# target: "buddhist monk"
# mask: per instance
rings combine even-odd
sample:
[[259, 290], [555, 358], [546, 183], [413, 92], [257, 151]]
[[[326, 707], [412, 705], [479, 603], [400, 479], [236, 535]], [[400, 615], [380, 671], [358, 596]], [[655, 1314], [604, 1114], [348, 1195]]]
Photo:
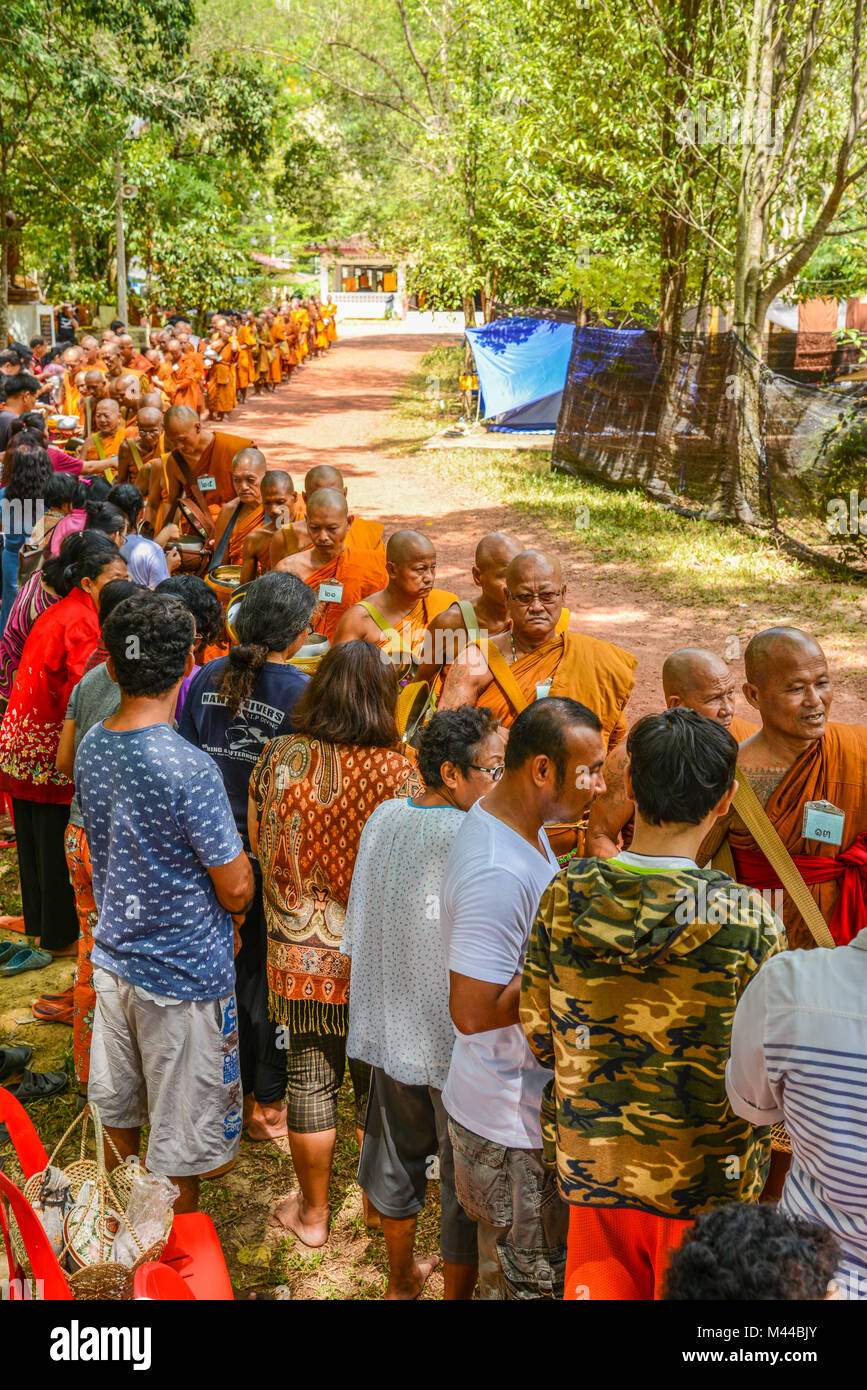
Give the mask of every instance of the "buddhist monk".
[[[194, 409], [175, 405], [168, 410], [164, 418], [165, 447], [169, 452], [166, 467], [168, 494], [163, 522], [173, 522], [181, 497], [185, 499], [206, 526], [209, 536], [220, 508], [236, 497], [232, 477], [231, 462], [241, 449], [255, 447], [252, 440], [239, 435], [205, 429]], [[147, 511], [155, 511], [161, 500], [151, 488]]]
[[286, 323], [281, 312], [272, 317], [270, 325], [272, 338], [276, 349], [275, 355], [271, 365], [271, 380], [278, 386], [282, 381], [286, 365], [288, 364], [288, 349]]
[[438, 674], [443, 680], [457, 654], [465, 648], [468, 640], [475, 640], [484, 635], [490, 637], [506, 632], [511, 622], [507, 606], [506, 573], [508, 565], [523, 550], [518, 541], [504, 533], [494, 532], [482, 538], [476, 548], [472, 573], [473, 580], [481, 592], [472, 602], [457, 600], [434, 618], [428, 629], [425, 647], [431, 658], [418, 666], [417, 679], [430, 683]]
[[208, 410], [207, 420], [221, 421], [235, 408], [236, 398], [233, 365], [233, 351], [227, 326], [223, 324], [218, 330], [216, 338], [212, 341], [209, 350], [213, 358], [207, 378], [206, 398]]
[[527, 551], [512, 559], [505, 574], [511, 627], [499, 635], [469, 645], [450, 667], [438, 708], [456, 708], [466, 703], [490, 709], [506, 728], [528, 704], [547, 695], [572, 697], [592, 709], [602, 721], [602, 734], [607, 750], [621, 742], [626, 734], [625, 708], [633, 687], [636, 658], [618, 647], [583, 634], [560, 630], [565, 588], [558, 560], [537, 551]]
[[336, 314], [337, 312], [336, 305], [330, 300], [321, 307], [326, 320], [326, 330], [329, 346], [336, 341], [338, 336], [336, 326]]
[[135, 345], [131, 335], [125, 333], [118, 336], [117, 343], [125, 372], [150, 375], [151, 365], [146, 357], [139, 352]]
[[156, 370], [154, 379], [171, 404], [175, 403], [175, 398], [177, 390], [177, 365], [180, 359], [182, 350], [180, 342], [172, 338], [167, 342], [162, 359]]
[[261, 492], [264, 520], [260, 527], [247, 536], [242, 554], [240, 583], [244, 584], [271, 569], [271, 546], [278, 532], [285, 526], [291, 526], [299, 543], [291, 553], [295, 553], [312, 545], [305, 523], [295, 516], [300, 499], [290, 475], [282, 470], [270, 470], [262, 479]]
[[132, 373], [125, 373], [109, 383], [109, 394], [119, 404], [124, 422], [129, 425], [135, 423], [137, 413], [141, 406], [142, 390], [139, 376]]
[[[661, 672], [666, 708], [682, 706], [715, 720], [728, 729], [739, 743], [756, 733], [756, 725], [734, 716], [736, 677], [723, 660], [709, 651], [689, 648], [677, 651], [666, 658]], [[621, 743], [609, 753], [604, 769], [606, 790], [595, 798], [590, 809], [585, 844], [586, 855], [604, 858], [613, 858], [620, 848], [628, 848], [632, 838], [634, 811], [634, 803], [627, 790], [626, 777], [628, 762], [625, 743]]]
[[231, 471], [236, 497], [220, 509], [209, 545], [213, 556], [222, 551], [218, 564], [242, 565], [245, 541], [263, 525], [262, 483], [267, 471], [267, 463], [263, 454], [253, 446], [239, 451], [232, 460]]
[[[801, 630], [778, 626], [756, 634], [746, 648], [744, 696], [761, 717], [761, 729], [741, 744], [738, 762], [739, 773], [746, 777], [800, 872], [838, 944], [850, 941], [867, 923], [864, 881], [867, 859], [867, 728], [828, 721], [834, 689], [822, 647]], [[736, 811], [732, 809], [727, 837], [737, 882], [760, 889], [780, 889], [780, 881]], [[788, 893], [782, 895], [782, 914], [790, 947], [812, 948], [815, 941]], [[843, 813], [844, 820], [830, 819], [831, 840], [809, 832], [826, 832], [830, 823], [818, 821], [814, 810], [805, 825], [805, 806], [820, 801], [830, 802]], [[715, 857], [714, 866], [730, 871], [722, 854]]]
[[274, 569], [294, 573], [312, 588], [321, 602], [313, 620], [316, 630], [335, 641], [337, 629], [347, 611], [377, 589], [389, 578], [382, 557], [377, 552], [346, 549], [345, 542], [349, 527], [348, 507], [343, 493], [334, 489], [322, 489], [313, 493], [308, 504], [306, 522], [312, 542], [311, 547], [279, 561]]
[[255, 384], [257, 394], [264, 390], [272, 391], [276, 389], [272, 377], [272, 365], [276, 352], [271, 330], [267, 316], [263, 314], [256, 321], [256, 327], [258, 346], [257, 371]]
[[190, 408], [200, 415], [204, 408], [204, 382], [205, 370], [203, 354], [194, 347], [189, 338], [183, 339], [179, 337], [180, 353], [176, 363], [176, 388], [172, 403], [174, 406]]
[[387, 584], [347, 612], [335, 635], [335, 642], [361, 639], [380, 645], [400, 668], [410, 667], [421, 659], [427, 627], [434, 618], [456, 600], [455, 594], [434, 588], [436, 569], [436, 552], [431, 540], [417, 532], [403, 529], [390, 536], [386, 549]]
[[96, 369], [100, 371], [104, 370], [104, 363], [101, 356], [99, 343], [93, 335], [84, 335], [81, 339], [79, 344], [82, 354], [82, 364], [85, 370]]
[[119, 349], [116, 342], [103, 343], [101, 355], [105, 365], [106, 375], [109, 384], [125, 373]]
[[160, 448], [163, 420], [162, 410], [151, 406], [142, 406], [136, 415], [137, 436], [128, 437], [120, 444], [116, 483], [128, 482], [137, 485], [144, 498], [148, 497], [150, 486], [152, 465], [156, 466], [157, 476], [162, 476], [162, 459]]
[[246, 400], [247, 391], [255, 379], [256, 373], [256, 364], [254, 351], [257, 346], [257, 340], [253, 315], [251, 311], [245, 311], [236, 333], [238, 348], [237, 374], [238, 397], [243, 404]]
[[60, 407], [61, 413], [68, 416], [75, 416], [79, 414], [79, 394], [74, 385], [75, 377], [81, 369], [82, 361], [81, 349], [76, 345], [65, 350], [62, 355], [62, 362], [64, 369]]
[[95, 430], [87, 436], [77, 454], [82, 460], [97, 461], [103, 466], [100, 471], [107, 472], [118, 466], [120, 448], [127, 435], [128, 428], [123, 421], [118, 403], [109, 396], [96, 404], [94, 415]]

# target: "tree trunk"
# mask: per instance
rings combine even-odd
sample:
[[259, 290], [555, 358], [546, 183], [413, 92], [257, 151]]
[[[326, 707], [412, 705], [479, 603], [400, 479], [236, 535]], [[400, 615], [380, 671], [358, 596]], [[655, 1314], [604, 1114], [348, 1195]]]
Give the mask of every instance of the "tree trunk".
[[70, 283], [74, 283], [77, 279], [76, 248], [74, 223], [70, 223], [70, 235], [68, 258], [68, 272]]

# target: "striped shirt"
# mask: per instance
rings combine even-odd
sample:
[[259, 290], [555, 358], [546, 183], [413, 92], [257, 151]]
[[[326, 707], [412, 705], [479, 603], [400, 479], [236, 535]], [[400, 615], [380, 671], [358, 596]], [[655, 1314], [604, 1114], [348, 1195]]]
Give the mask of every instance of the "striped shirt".
[[843, 1298], [867, 1300], [867, 933], [865, 929], [850, 944], [833, 949], [794, 950], [768, 960], [744, 993], [736, 1009], [726, 1081], [730, 1102], [736, 1113], [760, 1126], [784, 1121], [792, 1143], [792, 1158], [779, 1209], [827, 1227], [838, 1237], [843, 1255], [835, 1278]]

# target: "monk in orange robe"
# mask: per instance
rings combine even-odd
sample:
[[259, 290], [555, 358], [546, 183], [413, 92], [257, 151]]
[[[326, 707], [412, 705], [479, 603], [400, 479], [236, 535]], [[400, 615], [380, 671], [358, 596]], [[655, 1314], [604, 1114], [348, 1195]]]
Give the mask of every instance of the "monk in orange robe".
[[272, 380], [277, 384], [281, 384], [288, 359], [288, 348], [286, 324], [281, 312], [272, 317], [270, 326], [273, 341], [276, 348], [276, 353], [272, 365]]
[[382, 557], [375, 552], [346, 549], [345, 542], [350, 525], [345, 495], [335, 489], [322, 489], [312, 494], [308, 502], [306, 522], [313, 545], [281, 560], [274, 568], [295, 574], [313, 589], [321, 603], [313, 618], [314, 627], [331, 641], [337, 640], [336, 633], [348, 610], [379, 588], [388, 577]]
[[314, 336], [314, 349], [317, 355], [325, 352], [328, 347], [328, 340], [324, 318], [321, 311], [320, 301], [315, 297], [311, 301], [311, 320]]
[[144, 498], [148, 497], [151, 475], [151, 466], [155, 464], [158, 475], [162, 475], [162, 459], [160, 447], [162, 436], [163, 415], [161, 410], [153, 406], [144, 406], [139, 409], [136, 420], [137, 436], [129, 436], [121, 443], [118, 453], [116, 483], [128, 482], [137, 485]]
[[[746, 647], [744, 695], [761, 717], [761, 728], [740, 746], [737, 775], [746, 777], [809, 888], [837, 944], [849, 942], [867, 923], [867, 728], [835, 723], [828, 719], [834, 688], [823, 651], [808, 635], [797, 629], [780, 627], [758, 633]], [[728, 817], [727, 840], [737, 882], [761, 890], [780, 891], [780, 880], [734, 808]], [[830, 841], [809, 834], [815, 826], [805, 822], [805, 806], [818, 801], [830, 802], [843, 813], [843, 822], [833, 821], [834, 839]], [[811, 948], [815, 941], [787, 891], [782, 893], [782, 915], [790, 948]], [[731, 872], [724, 850], [714, 856], [714, 866]], [[710, 842], [701, 855], [715, 848]]]
[[62, 362], [65, 370], [62, 379], [62, 385], [60, 407], [61, 413], [68, 416], [77, 416], [79, 412], [79, 403], [80, 397], [75, 385], [75, 377], [82, 368], [82, 356], [81, 349], [76, 345], [65, 350], [62, 356]]
[[[271, 545], [270, 566], [274, 569], [283, 558], [296, 553], [311, 543], [305, 527], [299, 524], [305, 519], [307, 501], [313, 493], [322, 489], [335, 489], [347, 497], [347, 488], [340, 470], [330, 465], [316, 465], [306, 473], [303, 491], [294, 504], [294, 514], [291, 521], [277, 528]], [[378, 551], [384, 564], [383, 527], [381, 523], [366, 520], [350, 513], [350, 525], [345, 544], [347, 549]]]
[[494, 532], [482, 538], [476, 547], [472, 576], [480, 592], [474, 600], [457, 600], [434, 618], [429, 627], [426, 642], [429, 657], [419, 667], [416, 676], [419, 681], [433, 683], [438, 694], [456, 656], [472, 641], [483, 635], [490, 637], [507, 631], [512, 624], [508, 611], [505, 575], [508, 565], [522, 550], [520, 542], [504, 533]]
[[511, 628], [500, 635], [470, 645], [455, 659], [444, 686], [438, 708], [456, 708], [466, 703], [490, 709], [505, 727], [510, 727], [519, 713], [537, 698], [564, 696], [580, 701], [596, 713], [602, 722], [602, 734], [607, 750], [624, 740], [627, 728], [625, 708], [633, 688], [636, 658], [618, 647], [585, 635], [561, 630], [565, 589], [558, 561], [540, 552], [530, 551], [517, 556], [505, 571]]
[[236, 403], [235, 382], [233, 367], [233, 350], [229, 335], [228, 328], [224, 326], [219, 331], [218, 337], [212, 348], [216, 355], [208, 373], [207, 392], [208, 419], [220, 421], [234, 409]]
[[277, 351], [275, 347], [268, 318], [263, 314], [256, 321], [258, 348], [256, 384], [256, 390], [258, 394], [263, 390], [274, 391], [276, 387], [273, 377], [272, 368]]
[[[85, 461], [96, 461], [102, 466], [98, 469], [113, 481], [113, 471], [118, 465], [121, 445], [131, 435], [137, 434], [137, 425], [129, 426], [123, 421], [119, 406], [114, 399], [107, 397], [97, 404], [94, 414], [95, 430], [83, 441], [78, 456]], [[88, 468], [87, 472], [96, 471]]]
[[[173, 521], [181, 499], [195, 514], [210, 536], [214, 522], [222, 506], [236, 497], [232, 476], [232, 460], [240, 450], [254, 446], [253, 440], [223, 431], [212, 431], [204, 427], [196, 412], [190, 408], [176, 405], [167, 410], [164, 420], [165, 447], [169, 452], [166, 467], [168, 490], [164, 519], [167, 524]], [[152, 490], [149, 496], [147, 520], [151, 520], [161, 498]]]
[[338, 336], [336, 328], [336, 305], [330, 300], [321, 308], [326, 321], [326, 333], [329, 345], [337, 340]]
[[390, 536], [386, 549], [387, 584], [347, 612], [335, 635], [335, 641], [363, 640], [383, 646], [398, 667], [409, 667], [423, 657], [427, 628], [435, 617], [457, 599], [453, 593], [435, 588], [436, 552], [431, 540], [417, 532], [402, 529]]
[[306, 526], [297, 514], [302, 498], [296, 493], [292, 477], [284, 470], [269, 470], [262, 479], [261, 492], [264, 520], [261, 526], [246, 537], [242, 553], [240, 583], [245, 584], [272, 568], [271, 547], [278, 533], [291, 528], [294, 542], [290, 550], [283, 540], [280, 559], [313, 545]]
[[175, 399], [178, 389], [177, 372], [177, 365], [181, 357], [181, 345], [175, 340], [171, 340], [159, 365], [156, 370], [155, 377], [156, 383], [172, 405]]
[[200, 415], [204, 408], [204, 385], [205, 368], [203, 356], [188, 339], [181, 347], [181, 353], [177, 360], [175, 373], [176, 387], [172, 402], [174, 406], [190, 408]]
[[91, 335], [84, 335], [81, 339], [79, 345], [82, 355], [82, 366], [84, 370], [96, 370], [105, 371], [105, 364], [101, 356], [99, 344], [96, 338]]
[[237, 376], [238, 396], [242, 403], [246, 401], [247, 391], [256, 378], [255, 350], [258, 346], [253, 314], [248, 310], [243, 316], [242, 321], [237, 330], [236, 338], [238, 347]]
[[[736, 677], [723, 660], [711, 652], [690, 648], [677, 651], [665, 659], [662, 671], [662, 683], [666, 708], [684, 707], [723, 724], [739, 744], [757, 732], [757, 726], [734, 715]], [[590, 808], [585, 844], [586, 855], [609, 859], [630, 846], [634, 827], [634, 803], [626, 784], [628, 757], [625, 743], [621, 743], [609, 753], [604, 768], [605, 791], [594, 799]]]
[[304, 303], [299, 297], [294, 297], [293, 302], [293, 308], [292, 312], [298, 329], [298, 343], [299, 361], [303, 363], [309, 351], [308, 338], [308, 332], [310, 324], [310, 318]]

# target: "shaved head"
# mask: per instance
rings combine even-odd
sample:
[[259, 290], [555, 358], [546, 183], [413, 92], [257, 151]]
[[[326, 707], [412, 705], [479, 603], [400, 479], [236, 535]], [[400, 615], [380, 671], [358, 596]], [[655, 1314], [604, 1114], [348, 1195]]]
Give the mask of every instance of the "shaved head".
[[199, 424], [199, 416], [196, 410], [188, 406], [172, 406], [165, 412], [164, 423], [166, 429], [179, 428], [187, 428]]
[[663, 687], [667, 708], [686, 707], [729, 728], [733, 717], [736, 683], [735, 677], [725, 662], [713, 653], [702, 649], [686, 648], [677, 651], [665, 659], [662, 674]]
[[252, 468], [262, 473], [263, 477], [267, 471], [267, 463], [263, 454], [256, 447], [245, 447], [236, 453], [232, 460], [231, 467], [233, 471], [239, 468]]
[[105, 377], [103, 372], [98, 369], [90, 369], [85, 374], [85, 382], [88, 388], [91, 389], [105, 384]]
[[504, 568], [523, 551], [518, 541], [504, 533], [494, 532], [483, 537], [478, 543], [475, 553], [475, 567], [481, 571]]
[[268, 470], [265, 474], [262, 480], [262, 490], [275, 488], [279, 488], [293, 494], [295, 490], [293, 481], [290, 475], [284, 470]]
[[710, 680], [726, 680], [729, 676], [729, 669], [725, 662], [714, 654], [703, 649], [683, 648], [668, 656], [663, 664], [662, 675], [663, 690], [666, 698], [673, 695], [680, 697], [680, 702], [688, 703], [686, 697], [702, 687]]
[[348, 516], [348, 508], [346, 498], [342, 491], [334, 488], [319, 488], [309, 496], [307, 501], [308, 519], [313, 511], [321, 512], [328, 510], [337, 510], [343, 518]]
[[824, 659], [824, 654], [819, 646], [809, 635], [798, 629], [787, 627], [773, 627], [757, 634], [749, 641], [744, 657], [747, 682], [760, 687], [789, 666], [796, 664], [804, 657]]
[[556, 558], [539, 551], [522, 551], [509, 564], [506, 571], [506, 579], [509, 593], [514, 594], [521, 584], [532, 581], [550, 580], [552, 587], [556, 589], [562, 588], [562, 574], [559, 562]]
[[141, 407], [156, 408], [162, 417], [163, 403], [163, 398], [161, 392], [157, 391], [143, 393], [141, 399]]
[[144, 406], [139, 409], [136, 417], [139, 428], [148, 433], [159, 430], [162, 424], [162, 412], [157, 408], [150, 406]]
[[432, 542], [421, 533], [407, 529], [398, 531], [392, 534], [387, 543], [386, 550], [386, 561], [398, 566], [407, 564], [419, 559], [435, 556], [435, 548]]
[[338, 468], [329, 465], [316, 465], [305, 474], [304, 492], [308, 500], [317, 491], [325, 489], [344, 491], [344, 479]]

